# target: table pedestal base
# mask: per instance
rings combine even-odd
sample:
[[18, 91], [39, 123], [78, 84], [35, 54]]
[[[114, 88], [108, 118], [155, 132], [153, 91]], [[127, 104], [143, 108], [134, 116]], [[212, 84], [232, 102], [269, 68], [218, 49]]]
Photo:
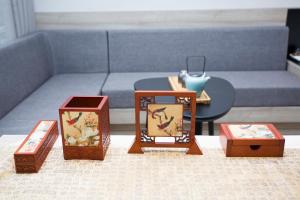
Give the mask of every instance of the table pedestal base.
[[[195, 134], [198, 135], [202, 135], [203, 127], [203, 121], [196, 121]], [[214, 134], [214, 121], [208, 121], [208, 132], [210, 136], [213, 136]]]

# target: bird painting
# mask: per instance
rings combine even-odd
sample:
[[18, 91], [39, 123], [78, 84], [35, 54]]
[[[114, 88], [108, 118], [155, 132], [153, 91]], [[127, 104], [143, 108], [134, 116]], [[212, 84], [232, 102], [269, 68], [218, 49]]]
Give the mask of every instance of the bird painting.
[[69, 115], [69, 120], [66, 120], [68, 124], [69, 126], [70, 124], [70, 126], [75, 124], [77, 121], [78, 123], [78, 121], [82, 115], [82, 112], [79, 112], [78, 116], [72, 119], [71, 118]]
[[182, 122], [183, 106], [179, 104], [149, 104], [148, 107], [147, 111], [148, 115], [148, 129], [149, 135], [154, 136], [177, 136], [182, 134], [183, 133], [179, 130], [182, 130]]

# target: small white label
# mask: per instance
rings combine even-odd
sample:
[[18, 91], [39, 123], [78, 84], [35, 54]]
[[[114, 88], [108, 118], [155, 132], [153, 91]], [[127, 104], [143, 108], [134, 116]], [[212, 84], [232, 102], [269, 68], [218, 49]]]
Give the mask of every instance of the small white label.
[[168, 143], [175, 143], [175, 138], [173, 137], [155, 137], [155, 142]]

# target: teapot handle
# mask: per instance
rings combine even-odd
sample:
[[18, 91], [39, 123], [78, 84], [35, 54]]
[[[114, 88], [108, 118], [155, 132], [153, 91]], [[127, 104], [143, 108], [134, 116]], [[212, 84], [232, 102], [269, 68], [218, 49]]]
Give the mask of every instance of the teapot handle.
[[203, 58], [203, 68], [202, 72], [204, 73], [205, 72], [206, 60], [206, 56], [187, 56], [186, 59], [187, 72], [189, 73], [189, 59], [192, 58]]

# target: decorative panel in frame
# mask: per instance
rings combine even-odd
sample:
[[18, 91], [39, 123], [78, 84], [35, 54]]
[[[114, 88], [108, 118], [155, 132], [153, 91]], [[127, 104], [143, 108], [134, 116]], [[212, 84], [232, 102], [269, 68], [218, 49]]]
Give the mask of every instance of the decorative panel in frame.
[[[185, 91], [181, 92], [175, 91], [135, 91], [135, 109], [136, 131], [136, 136], [133, 144], [127, 153], [144, 153], [142, 148], [149, 147], [185, 148], [187, 148], [187, 154], [202, 155], [202, 152], [198, 146], [195, 136], [195, 125], [196, 103], [196, 93], [191, 91]], [[187, 129], [184, 123], [183, 116], [184, 112], [190, 112], [191, 114], [190, 126]], [[140, 122], [142, 113], [146, 113], [146, 127], [143, 128]], [[167, 138], [174, 138], [173, 142], [159, 142], [158, 139], [162, 137]], [[168, 97], [168, 98], [168, 102], [158, 103], [160, 102], [155, 100], [162, 97]]]

